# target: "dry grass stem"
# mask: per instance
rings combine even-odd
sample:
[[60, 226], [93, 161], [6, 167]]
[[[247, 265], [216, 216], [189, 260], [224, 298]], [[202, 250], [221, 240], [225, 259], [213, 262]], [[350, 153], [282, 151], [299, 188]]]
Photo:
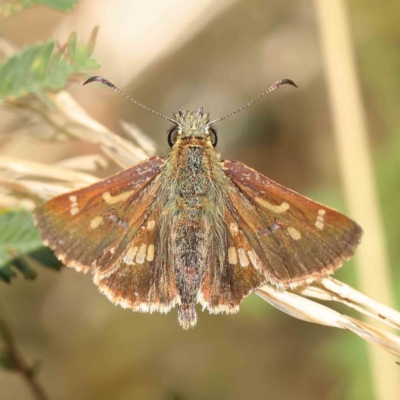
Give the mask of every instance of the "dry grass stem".
[[106, 169], [110, 166], [110, 162], [107, 158], [100, 154], [95, 154], [91, 155], [86, 155], [77, 157], [73, 157], [60, 161], [55, 164], [59, 167], [66, 168], [70, 170], [77, 170], [90, 172], [94, 172], [100, 170]]
[[153, 156], [157, 154], [157, 148], [156, 143], [140, 130], [136, 125], [132, 123], [128, 123], [124, 121], [120, 121], [121, 126], [124, 130], [135, 142], [139, 144], [142, 149], [147, 155], [149, 157]]
[[366, 340], [377, 345], [386, 351], [400, 357], [400, 337], [388, 332], [357, 320], [349, 316], [341, 314], [325, 306], [305, 298], [297, 294], [286, 291], [281, 291], [267, 285], [258, 289], [255, 293], [272, 305], [282, 311], [294, 317], [305, 321], [349, 330]]
[[349, 286], [333, 278], [329, 277], [324, 279], [319, 282], [312, 285], [299, 291], [302, 295], [322, 300], [326, 300], [339, 302], [383, 323], [395, 329], [400, 329], [400, 312], [397, 311], [369, 297]]
[[113, 156], [119, 160], [123, 167], [127, 167], [147, 158], [147, 154], [139, 147], [124, 139], [111, 131], [89, 116], [85, 110], [64, 90], [50, 96], [51, 100], [56, 106], [59, 112], [72, 124], [69, 128], [68, 132], [76, 138], [93, 143], [99, 144], [115, 154]]
[[8, 194], [14, 192], [24, 194], [29, 196], [28, 198], [32, 196], [46, 201], [56, 196], [81, 187], [86, 186], [81, 182], [69, 183], [68, 185], [63, 183], [49, 183], [31, 180], [14, 180], [0, 177], [0, 187], [6, 190], [3, 192]]
[[23, 208], [32, 212], [37, 205], [35, 201], [29, 198], [24, 197], [20, 198], [15, 195], [11, 195], [4, 192], [0, 190], [0, 209]]
[[23, 160], [10, 157], [0, 156], [0, 170], [5, 170], [9, 172], [15, 172], [21, 174], [20, 176], [24, 176], [28, 175], [33, 176], [42, 177], [60, 180], [64, 180], [74, 182], [83, 182], [89, 184], [96, 182], [98, 179], [91, 175], [81, 172], [77, 172], [66, 168], [62, 168], [37, 162]]

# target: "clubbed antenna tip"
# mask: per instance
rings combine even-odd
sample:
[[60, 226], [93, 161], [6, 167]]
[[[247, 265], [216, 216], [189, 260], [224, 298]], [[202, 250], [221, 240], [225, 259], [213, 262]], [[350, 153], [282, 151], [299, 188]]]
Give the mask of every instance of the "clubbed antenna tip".
[[275, 83], [279, 86], [281, 86], [287, 84], [291, 85], [297, 88], [298, 88], [297, 84], [293, 81], [289, 79], [283, 79], [278, 81]]
[[276, 90], [280, 87], [284, 85], [291, 85], [297, 88], [299, 87], [292, 80], [288, 79], [281, 79], [276, 82], [263, 92], [251, 101], [239, 108], [234, 111], [223, 116], [215, 120], [210, 122], [208, 125], [209, 126], [215, 123], [230, 117], [248, 107], [254, 103], [256, 102], [267, 94]]
[[114, 85], [105, 78], [104, 78], [100, 76], [92, 76], [83, 83], [83, 85], [90, 84], [88, 83], [95, 82], [99, 82], [105, 85], [116, 89], [115, 85]]
[[93, 76], [85, 81], [82, 85], [85, 85], [92, 82], [98, 82], [115, 90], [126, 97], [134, 103], [139, 106], [152, 113], [177, 125], [178, 125], [177, 121], [174, 120], [162, 114], [157, 112], [142, 104], [137, 101], [131, 97], [121, 90], [108, 80], [106, 78], [99, 76]]

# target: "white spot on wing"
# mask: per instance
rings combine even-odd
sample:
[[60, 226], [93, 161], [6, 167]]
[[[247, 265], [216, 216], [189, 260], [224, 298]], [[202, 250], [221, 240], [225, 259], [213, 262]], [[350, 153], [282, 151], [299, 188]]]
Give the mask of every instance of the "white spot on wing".
[[142, 244], [140, 247], [139, 251], [136, 257], [136, 262], [140, 264], [144, 264], [143, 263], [145, 259], [146, 253], [146, 249], [147, 245], [146, 244]]
[[98, 216], [94, 218], [93, 218], [90, 223], [90, 227], [91, 229], [95, 229], [103, 222], [103, 218], [102, 216]]
[[147, 253], [147, 261], [153, 261], [154, 257], [154, 253], [155, 249], [153, 244], [152, 244], [148, 246]]
[[315, 225], [318, 229], [322, 230], [324, 226], [324, 224], [320, 221], [317, 220], [315, 223]]
[[106, 203], [111, 204], [115, 204], [121, 201], [123, 201], [130, 197], [130, 195], [134, 192], [132, 191], [126, 191], [118, 195], [113, 196], [108, 190], [107, 192], [103, 193], [103, 195], [102, 196]]
[[287, 202], [283, 202], [279, 205], [275, 205], [270, 203], [264, 199], [260, 198], [261, 197], [256, 197], [255, 199], [257, 203], [261, 205], [263, 207], [275, 213], [282, 213], [286, 211], [290, 208], [290, 206]]
[[73, 195], [71, 195], [70, 194], [69, 199], [71, 203], [71, 207], [70, 211], [71, 215], [74, 215], [79, 212], [79, 210], [77, 200], [77, 196]]
[[301, 235], [299, 231], [292, 227], [288, 227], [287, 230], [289, 234], [289, 235], [293, 238], [291, 239], [298, 240], [301, 238]]
[[239, 247], [238, 252], [240, 264], [243, 267], [247, 267], [249, 265], [249, 261], [246, 254], [245, 250]]
[[235, 223], [231, 223], [230, 226], [230, 231], [233, 236], [235, 236], [238, 232], [238, 225]]
[[248, 253], [250, 260], [252, 264], [257, 270], [261, 269], [262, 265], [255, 251], [252, 249], [253, 250], [249, 250]]
[[72, 207], [70, 211], [70, 214], [73, 215], [77, 214], [79, 211], [80, 210], [76, 207]]
[[326, 212], [325, 210], [321, 209], [319, 211], [318, 209], [318, 214], [317, 219], [315, 223], [315, 225], [318, 229], [322, 230], [324, 226], [324, 216]]
[[123, 260], [124, 262], [125, 263], [129, 265], [133, 263], [133, 260], [137, 252], [138, 248], [137, 246], [134, 247], [129, 249], [126, 254]]
[[147, 230], [150, 230], [154, 229], [155, 225], [155, 221], [153, 220], [149, 220], [147, 226]]
[[229, 264], [236, 265], [237, 263], [237, 255], [235, 247], [230, 247], [228, 250], [228, 260]]

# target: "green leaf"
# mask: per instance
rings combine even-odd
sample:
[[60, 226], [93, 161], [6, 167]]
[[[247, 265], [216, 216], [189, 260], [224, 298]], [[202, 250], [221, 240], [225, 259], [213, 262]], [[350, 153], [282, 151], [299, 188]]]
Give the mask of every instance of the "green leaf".
[[70, 61], [73, 63], [76, 59], [77, 41], [77, 35], [74, 31], [69, 37], [68, 42], [68, 48]]
[[100, 67], [99, 63], [95, 58], [91, 57], [94, 39], [97, 29], [95, 28], [87, 44], [78, 41], [76, 34], [72, 34], [63, 50], [57, 49], [56, 41], [53, 38], [46, 42], [26, 47], [18, 54], [12, 56], [0, 64], [0, 99], [13, 100], [35, 93], [43, 94], [47, 91], [57, 91], [63, 89], [72, 77], [86, 73], [88, 71], [96, 69]]
[[32, 268], [32, 261], [39, 263], [51, 269], [59, 270], [62, 264], [56, 259], [51, 250], [43, 246], [41, 237], [34, 224], [32, 215], [29, 211], [22, 210], [11, 210], [0, 214], [0, 279], [8, 283], [11, 279], [16, 276], [16, 270], [20, 271], [26, 279], [35, 279], [36, 273]]
[[34, 6], [40, 5], [55, 9], [59, 11], [66, 12], [70, 11], [78, 2], [80, 0], [21, 0], [17, 1], [13, 0], [15, 1], [10, 1], [0, 6], [0, 18], [8, 17], [13, 15], [23, 10], [23, 9], [30, 8]]
[[99, 29], [99, 28], [97, 25], [92, 31], [89, 39], [87, 44], [88, 54], [89, 55], [91, 55], [93, 53], [97, 37]]
[[56, 9], [60, 11], [67, 12], [71, 10], [78, 2], [80, 0], [31, 0], [32, 3], [41, 5]]

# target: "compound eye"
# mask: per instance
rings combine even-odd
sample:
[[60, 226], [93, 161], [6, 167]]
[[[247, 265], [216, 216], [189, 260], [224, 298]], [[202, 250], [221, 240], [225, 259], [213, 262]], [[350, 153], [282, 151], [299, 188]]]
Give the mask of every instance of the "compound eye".
[[216, 147], [218, 140], [217, 133], [215, 129], [213, 128], [209, 128], [210, 137], [211, 145], [212, 143], [213, 147]]
[[178, 128], [176, 127], [174, 127], [168, 131], [168, 143], [170, 147], [173, 147], [177, 140], [178, 136]]

